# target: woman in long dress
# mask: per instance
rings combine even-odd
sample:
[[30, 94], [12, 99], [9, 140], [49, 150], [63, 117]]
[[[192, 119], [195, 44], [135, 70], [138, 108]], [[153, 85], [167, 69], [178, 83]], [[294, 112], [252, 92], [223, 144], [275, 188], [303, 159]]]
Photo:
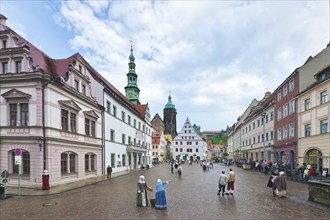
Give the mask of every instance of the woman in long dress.
[[173, 180], [164, 181], [161, 181], [161, 179], [158, 179], [157, 182], [156, 191], [155, 208], [158, 209], [165, 209], [167, 208], [166, 193], [165, 195], [164, 185], [169, 183]]
[[148, 202], [147, 190], [150, 191], [152, 191], [152, 188], [151, 188], [147, 185], [145, 181], [145, 177], [144, 176], [140, 176], [137, 185], [137, 206], [139, 207], [143, 207], [148, 206], [149, 203]]
[[277, 196], [280, 197], [286, 197], [287, 192], [286, 191], [287, 189], [286, 184], [286, 180], [284, 176], [284, 172], [282, 170], [279, 174], [279, 176], [275, 179]]

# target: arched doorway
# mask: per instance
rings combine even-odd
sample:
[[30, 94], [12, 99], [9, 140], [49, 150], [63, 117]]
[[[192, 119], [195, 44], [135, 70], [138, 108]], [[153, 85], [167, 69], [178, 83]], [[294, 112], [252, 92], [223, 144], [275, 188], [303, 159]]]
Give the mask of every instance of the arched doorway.
[[292, 149], [289, 153], [289, 161], [291, 169], [292, 170], [294, 168], [295, 164], [294, 163], [295, 161], [294, 160], [295, 154], [293, 150]]
[[276, 152], [274, 154], [274, 160], [275, 162], [279, 162], [279, 154], [280, 153]]
[[281, 151], [280, 154], [279, 162], [284, 162], [285, 156], [285, 152], [283, 151]]
[[316, 149], [312, 149], [306, 152], [306, 161], [305, 159], [306, 164], [309, 164], [315, 169], [317, 173], [321, 173], [322, 163], [322, 152]]

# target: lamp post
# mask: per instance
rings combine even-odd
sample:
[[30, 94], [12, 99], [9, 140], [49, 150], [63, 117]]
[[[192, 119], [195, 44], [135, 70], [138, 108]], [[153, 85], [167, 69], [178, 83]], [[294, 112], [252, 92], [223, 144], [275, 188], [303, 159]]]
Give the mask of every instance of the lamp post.
[[263, 107], [263, 111], [261, 115], [262, 116], [263, 128], [263, 164], [264, 162], [263, 170], [265, 174], [265, 164], [266, 166], [265, 161], [265, 118], [266, 112], [265, 114], [264, 109]]

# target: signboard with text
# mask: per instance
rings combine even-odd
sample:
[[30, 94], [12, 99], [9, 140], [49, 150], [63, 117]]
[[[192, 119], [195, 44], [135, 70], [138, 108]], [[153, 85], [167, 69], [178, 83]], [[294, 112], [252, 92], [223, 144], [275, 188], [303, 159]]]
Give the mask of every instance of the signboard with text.
[[15, 156], [15, 165], [20, 165], [22, 160], [22, 157], [20, 156]]

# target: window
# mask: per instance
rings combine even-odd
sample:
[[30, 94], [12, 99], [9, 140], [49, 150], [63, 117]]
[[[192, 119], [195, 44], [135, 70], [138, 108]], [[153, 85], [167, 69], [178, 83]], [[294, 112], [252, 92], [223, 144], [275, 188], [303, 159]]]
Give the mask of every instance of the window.
[[126, 155], [124, 154], [122, 154], [122, 165], [123, 167], [126, 166]]
[[196, 141], [195, 144], [198, 145], [198, 141]]
[[311, 106], [310, 98], [309, 98], [305, 100], [305, 111], [309, 110]]
[[272, 121], [274, 118], [274, 112], [271, 112], [271, 115], [270, 120]]
[[273, 140], [274, 136], [274, 134], [272, 130], [270, 133], [271, 138], [270, 136], [271, 140]]
[[16, 73], [21, 73], [22, 71], [22, 62], [20, 61], [16, 61], [15, 65], [16, 63]]
[[305, 137], [307, 137], [311, 135], [311, 125], [309, 124], [307, 124], [303, 127], [305, 127]]
[[72, 132], [76, 132], [76, 114], [75, 114], [71, 112], [70, 115], [70, 127]]
[[294, 88], [294, 79], [291, 79], [289, 82], [289, 92], [291, 92]]
[[142, 123], [138, 122], [138, 130], [141, 130], [141, 124]]
[[289, 127], [285, 126], [283, 128], [283, 139], [286, 139], [288, 136], [288, 128]]
[[283, 96], [284, 98], [287, 94], [287, 85], [284, 85], [283, 90]]
[[266, 133], [266, 141], [270, 140], [269, 139], [269, 133]]
[[257, 124], [259, 128], [260, 125], [260, 120], [258, 118]]
[[113, 106], [113, 116], [116, 117], [117, 115], [117, 108], [114, 104]]
[[253, 129], [255, 129], [255, 122], [253, 122]]
[[131, 145], [132, 145], [131, 138], [132, 137], [128, 136], [128, 144]]
[[79, 91], [79, 84], [78, 80], [74, 80], [74, 86], [75, 90]]
[[268, 123], [269, 117], [267, 113], [266, 116], [266, 123]]
[[260, 143], [260, 136], [258, 134], [258, 143]]
[[85, 134], [89, 136], [90, 134], [90, 120], [86, 118], [85, 119]]
[[2, 72], [3, 74], [7, 74], [8, 72], [8, 62], [3, 62], [2, 65]]
[[125, 140], [126, 138], [125, 134], [122, 134], [122, 144], [125, 144]]
[[15, 103], [16, 104], [11, 104], [9, 105], [10, 109], [10, 126], [17, 126], [17, 104]]
[[96, 121], [91, 120], [91, 136], [94, 137], [96, 136], [95, 122]]
[[184, 149], [180, 148], [180, 152], [183, 152], [183, 150]]
[[82, 94], [86, 95], [86, 85], [82, 84], [82, 88], [81, 92]]
[[3, 44], [3, 48], [7, 48], [7, 40], [3, 40], [2, 42]]
[[278, 129], [277, 134], [277, 138], [278, 140], [282, 140], [282, 133], [281, 129], [282, 128]]
[[111, 167], [115, 167], [115, 154], [111, 154]]
[[82, 72], [82, 66], [80, 65], [77, 67], [79, 68], [79, 72]]
[[294, 137], [295, 133], [295, 125], [294, 124], [290, 124], [289, 127], [289, 135], [290, 137]]
[[125, 113], [126, 112], [122, 111], [122, 121], [125, 122]]
[[281, 108], [278, 108], [277, 113], [277, 120], [283, 119], [282, 118], [282, 113]]
[[197, 153], [198, 152], [198, 148], [196, 148], [195, 152]]
[[110, 101], [107, 100], [106, 106], [106, 110], [109, 114], [110, 112], [111, 105]]
[[281, 90], [279, 90], [277, 94], [277, 98], [279, 102], [281, 99]]
[[289, 106], [289, 112], [290, 114], [294, 112], [295, 110], [295, 101], [293, 98], [291, 101], [290, 99]]
[[67, 111], [63, 109], [61, 111], [61, 118], [62, 130], [68, 131], [68, 111]]
[[323, 134], [324, 134], [328, 132], [328, 120], [321, 120], [320, 123], [320, 133]]
[[21, 126], [27, 126], [28, 124], [28, 104], [26, 103], [21, 103], [20, 106], [21, 116], [20, 120], [21, 122]]
[[133, 122], [134, 128], [136, 128], [136, 119], [134, 119]]
[[131, 117], [132, 116], [128, 115], [128, 124], [131, 125]]
[[[115, 136], [115, 131], [111, 129], [110, 132], [110, 141], [114, 142]], [[135, 142], [135, 138], [134, 141]], [[135, 143], [133, 144], [135, 145]]]
[[288, 116], [288, 104], [286, 104], [288, 103], [284, 104], [283, 109], [283, 118]]
[[324, 91], [320, 93], [320, 104], [323, 104], [327, 102], [327, 91]]

